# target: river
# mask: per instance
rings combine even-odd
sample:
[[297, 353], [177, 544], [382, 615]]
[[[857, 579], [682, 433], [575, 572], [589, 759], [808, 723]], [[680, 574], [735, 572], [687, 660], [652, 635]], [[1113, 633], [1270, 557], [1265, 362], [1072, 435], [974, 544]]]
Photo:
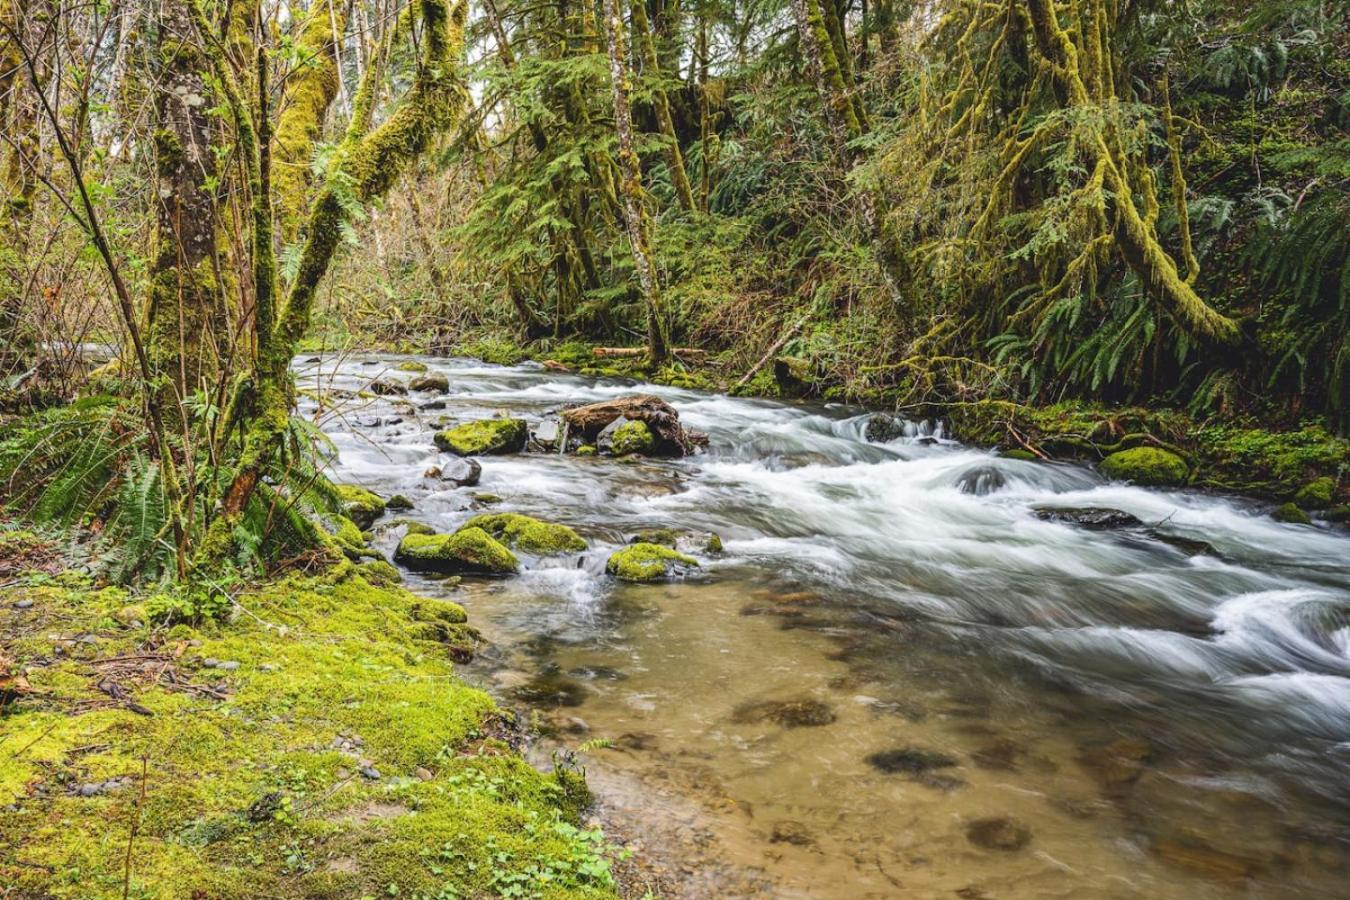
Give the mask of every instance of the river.
[[[1339, 532], [1275, 523], [1254, 500], [1111, 485], [1086, 466], [1017, 461], [953, 442], [920, 423], [886, 444], [864, 440], [865, 410], [746, 399], [520, 367], [421, 357], [355, 355], [296, 363], [305, 413], [316, 416], [339, 450], [335, 478], [414, 501], [408, 516], [447, 532], [484, 508], [472, 495], [497, 494], [492, 510], [519, 512], [574, 526], [590, 543], [590, 550], [537, 564], [516, 577], [447, 583], [408, 574], [409, 587], [460, 601], [489, 643], [464, 673], [545, 731], [533, 753], [544, 764], [555, 747], [598, 743], [583, 754], [601, 818], [652, 860], [652, 879], [668, 895], [694, 897], [1176, 897], [1344, 897], [1350, 873], [1350, 541]], [[707, 452], [686, 459], [629, 461], [536, 453], [483, 458], [481, 484], [459, 489], [422, 476], [440, 458], [431, 437], [440, 426], [505, 411], [537, 424], [559, 408], [639, 392], [656, 393], [677, 408], [685, 425], [710, 434]], [[653, 585], [624, 585], [604, 575], [605, 559], [638, 529], [657, 525], [719, 533], [725, 546], [688, 579]], [[408, 380], [393, 367], [413, 358], [450, 379], [449, 393], [352, 398], [375, 378]], [[1100, 532], [1036, 515], [1040, 507], [1121, 509], [1149, 527]], [[377, 524], [375, 545], [389, 558], [402, 532], [389, 513]]]

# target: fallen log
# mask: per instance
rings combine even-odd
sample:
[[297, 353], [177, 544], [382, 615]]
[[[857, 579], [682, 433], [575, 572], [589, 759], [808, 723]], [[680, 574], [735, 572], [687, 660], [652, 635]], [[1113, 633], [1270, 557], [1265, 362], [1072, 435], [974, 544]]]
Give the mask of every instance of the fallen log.
[[[648, 349], [644, 347], [635, 348], [613, 347], [597, 347], [592, 350], [593, 356], [597, 358], [635, 358], [648, 355]], [[674, 348], [670, 352], [678, 358], [692, 360], [705, 360], [709, 353], [705, 350], [694, 348]]]
[[593, 442], [606, 427], [620, 417], [633, 421], [643, 421], [656, 438], [658, 454], [680, 456], [687, 455], [708, 442], [707, 434], [683, 428], [679, 421], [678, 411], [655, 395], [631, 395], [610, 400], [564, 409], [561, 414], [568, 427], [568, 436], [577, 436], [588, 443]]

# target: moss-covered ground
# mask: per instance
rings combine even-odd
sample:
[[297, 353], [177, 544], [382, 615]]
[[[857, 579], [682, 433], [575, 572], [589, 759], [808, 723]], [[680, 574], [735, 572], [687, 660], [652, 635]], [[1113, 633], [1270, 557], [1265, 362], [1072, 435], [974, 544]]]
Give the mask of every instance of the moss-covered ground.
[[519, 756], [520, 734], [487, 695], [457, 680], [443, 631], [464, 627], [460, 608], [368, 581], [355, 566], [343, 563], [323, 576], [290, 577], [238, 593], [225, 620], [196, 626], [152, 624], [173, 599], [93, 586], [85, 576], [39, 569], [9, 575], [0, 597], [0, 677], [20, 675], [23, 686], [0, 699], [0, 894], [16, 897], [255, 898], [332, 898], [607, 897], [616, 892], [606, 858], [615, 850], [577, 821], [585, 784], [573, 774], [543, 775]]

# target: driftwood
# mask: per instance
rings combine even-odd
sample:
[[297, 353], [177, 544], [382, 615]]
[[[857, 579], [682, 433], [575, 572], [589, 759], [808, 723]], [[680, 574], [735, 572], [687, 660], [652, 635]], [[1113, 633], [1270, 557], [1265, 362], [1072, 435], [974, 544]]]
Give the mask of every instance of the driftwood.
[[561, 414], [568, 427], [569, 435], [578, 436], [588, 442], [593, 442], [603, 429], [620, 417], [646, 423], [657, 440], [657, 453], [680, 456], [691, 454], [696, 447], [707, 445], [707, 434], [686, 429], [679, 423], [678, 411], [655, 395], [631, 395], [597, 403], [564, 409]]
[[[644, 347], [635, 348], [613, 347], [597, 347], [592, 350], [593, 356], [597, 358], [634, 358], [648, 355], [649, 351]], [[670, 351], [674, 356], [682, 359], [697, 360], [705, 360], [708, 354], [706, 350], [694, 348], [675, 348]]]

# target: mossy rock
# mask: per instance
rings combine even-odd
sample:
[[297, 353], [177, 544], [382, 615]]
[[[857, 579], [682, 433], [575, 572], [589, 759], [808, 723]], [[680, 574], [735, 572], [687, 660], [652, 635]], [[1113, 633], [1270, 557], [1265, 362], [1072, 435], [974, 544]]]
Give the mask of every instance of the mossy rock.
[[1110, 454], [1100, 464], [1101, 473], [1114, 480], [1130, 481], [1141, 486], [1165, 487], [1184, 484], [1189, 476], [1189, 468], [1183, 459], [1175, 454], [1155, 447], [1138, 447]]
[[699, 552], [711, 554], [722, 553], [724, 544], [716, 532], [693, 532], [664, 527], [641, 530], [631, 538], [630, 543], [634, 544], [645, 543], [658, 545], [686, 552]]
[[386, 510], [386, 503], [376, 494], [358, 485], [346, 484], [336, 484], [335, 488], [342, 502], [344, 514], [361, 528], [367, 528]]
[[420, 362], [410, 360], [401, 362], [395, 367], [398, 371], [414, 373], [424, 373], [428, 371], [427, 365]]
[[379, 586], [391, 586], [402, 582], [402, 577], [397, 568], [383, 559], [361, 562], [356, 568], [357, 572], [371, 584]]
[[649, 543], [637, 543], [624, 548], [611, 555], [606, 565], [606, 572], [620, 580], [632, 582], [655, 582], [681, 573], [687, 569], [696, 568], [700, 565], [694, 558], [667, 547]]
[[408, 534], [400, 541], [394, 557], [396, 562], [414, 570], [448, 573], [509, 574], [519, 570], [519, 561], [512, 552], [480, 528], [462, 528], [453, 534], [434, 534], [430, 535]]
[[1299, 489], [1294, 498], [1294, 502], [1302, 509], [1318, 510], [1330, 507], [1334, 499], [1337, 485], [1333, 478], [1325, 476], [1312, 480]]
[[338, 516], [334, 523], [333, 541], [345, 556], [357, 562], [366, 556], [376, 556], [375, 552], [368, 548], [364, 534], [354, 521], [344, 516]]
[[584, 445], [577, 448], [575, 455], [583, 457], [597, 456], [598, 450], [594, 445]]
[[412, 501], [404, 495], [397, 494], [390, 497], [386, 504], [386, 509], [391, 510], [407, 510], [414, 509], [414, 505]]
[[1271, 517], [1276, 521], [1281, 523], [1307, 525], [1312, 523], [1309, 516], [1293, 502], [1288, 502], [1278, 507], [1271, 513]]
[[498, 495], [488, 492], [477, 492], [472, 495], [473, 500], [478, 503], [486, 505], [491, 505], [502, 502], [502, 498]]
[[548, 555], [566, 552], [586, 550], [588, 544], [574, 530], [567, 526], [543, 521], [529, 516], [511, 513], [481, 514], [472, 518], [460, 530], [479, 528], [507, 547], [538, 555]]
[[441, 622], [451, 624], [461, 624], [467, 622], [468, 618], [465, 609], [459, 604], [451, 601], [430, 597], [419, 597], [412, 604], [410, 608], [410, 615], [415, 621], [430, 622]]
[[1034, 462], [1039, 461], [1040, 458], [1030, 451], [1022, 448], [1013, 448], [999, 452], [1000, 457], [1010, 459]]
[[443, 451], [463, 456], [516, 453], [524, 449], [528, 438], [528, 429], [524, 420], [511, 418], [475, 420], [438, 433], [434, 437], [435, 445]]
[[611, 453], [616, 456], [623, 456], [631, 454], [651, 455], [656, 447], [656, 440], [648, 425], [642, 421], [633, 420], [626, 423], [615, 429], [611, 437]]
[[428, 374], [411, 379], [408, 385], [409, 389], [415, 391], [446, 393], [449, 389], [449, 380], [447, 376], [440, 374]]

